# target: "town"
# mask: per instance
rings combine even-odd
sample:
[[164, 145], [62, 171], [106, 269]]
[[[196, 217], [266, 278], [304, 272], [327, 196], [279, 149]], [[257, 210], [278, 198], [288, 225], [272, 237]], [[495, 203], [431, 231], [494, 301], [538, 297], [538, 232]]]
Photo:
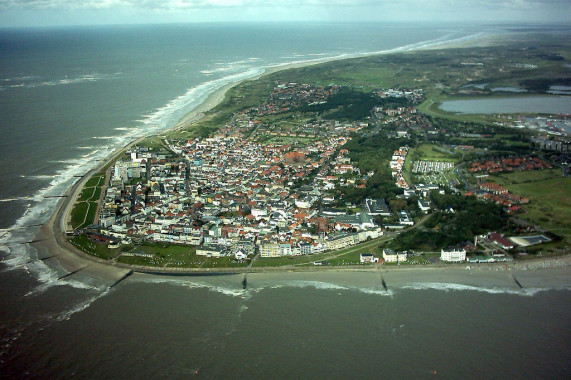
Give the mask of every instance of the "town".
[[[230, 258], [237, 264], [259, 259], [312, 255], [339, 250], [378, 238], [394, 236], [415, 228], [434, 214], [453, 214], [460, 211], [448, 204], [438, 208], [430, 194], [455, 194], [503, 206], [505, 215], [520, 213], [529, 199], [511, 193], [504, 186], [484, 181], [485, 177], [502, 172], [551, 169], [549, 162], [536, 157], [518, 157], [481, 161], [475, 156], [466, 172], [473, 182], [468, 181], [456, 170], [460, 162], [419, 159], [420, 149], [409, 146], [414, 136], [428, 143], [441, 133], [426, 116], [417, 112], [416, 105], [423, 100], [423, 89], [383, 89], [376, 92], [378, 102], [386, 102], [384, 106], [375, 105], [366, 113], [370, 115], [354, 121], [329, 119], [313, 120], [302, 123], [264, 123], [262, 118], [289, 112], [323, 110], [345, 90], [338, 86], [321, 87], [294, 83], [278, 83], [264, 103], [235, 114], [223, 127], [205, 137], [181, 139], [172, 136], [157, 138], [153, 145], [137, 144], [127, 151], [107, 169], [93, 225], [69, 226], [70, 235], [83, 234], [98, 244], [107, 244], [108, 248], [133, 247], [145, 242], [195, 247], [193, 255], [209, 258]], [[512, 260], [505, 252], [515, 247], [514, 243], [492, 230], [473, 237], [474, 241], [440, 248], [438, 259], [447, 262], [489, 262]], [[373, 168], [355, 160], [354, 139], [374, 136], [390, 142], [395, 148], [389, 156], [376, 158], [385, 166]], [[376, 253], [360, 253], [359, 263], [382, 262], [400, 264], [420, 253], [408, 249], [396, 250], [387, 246]], [[152, 254], [133, 248], [122, 252], [121, 256], [141, 259], [150, 264], [157, 263]], [[382, 178], [392, 178], [391, 191], [371, 192], [372, 184]], [[473, 151], [475, 147], [455, 146], [443, 150]], [[481, 138], [481, 135], [462, 133], [463, 138]], [[551, 241], [547, 235], [539, 234], [539, 242]], [[523, 247], [529, 240], [516, 240]]]

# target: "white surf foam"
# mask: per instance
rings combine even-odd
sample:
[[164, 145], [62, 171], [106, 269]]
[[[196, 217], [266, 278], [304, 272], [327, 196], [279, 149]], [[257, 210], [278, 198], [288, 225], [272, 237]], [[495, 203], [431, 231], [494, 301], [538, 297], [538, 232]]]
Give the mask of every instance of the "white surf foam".
[[[59, 198], [45, 198], [46, 196], [63, 195], [72, 184], [79, 179], [74, 176], [81, 176], [97, 164], [97, 159], [102, 159], [108, 154], [111, 147], [99, 150], [72, 161], [52, 175], [28, 176], [22, 178], [48, 180], [49, 182], [31, 197], [21, 197], [30, 202], [28, 207], [24, 212], [0, 239], [0, 244], [4, 246], [3, 250], [6, 254], [2, 261], [8, 268], [19, 269], [28, 261], [37, 258], [32, 254], [33, 250], [28, 244], [20, 244], [32, 240], [39, 234], [39, 227], [24, 227], [45, 223], [53, 213], [58, 202]], [[52, 270], [46, 265], [32, 266], [28, 268], [37, 273], [38, 277], [53, 275]]]
[[96, 82], [102, 80], [118, 78], [122, 73], [116, 73], [111, 75], [95, 73], [90, 74], [88, 74], [72, 77], [67, 77], [56, 79], [41, 81], [41, 77], [36, 76], [16, 78], [12, 81], [22, 81], [25, 83], [19, 83], [7, 86], [4, 86], [10, 88], [23, 87], [28, 88], [47, 87], [77, 84], [92, 82]]
[[412, 51], [436, 47], [451, 43], [456, 43], [476, 39], [486, 35], [487, 34], [483, 32], [478, 33], [456, 38], [452, 38], [454, 34], [449, 34], [445, 36], [434, 39], [402, 46], [390, 49], [374, 51], [354, 53], [343, 53], [335, 55], [330, 55], [317, 58], [298, 60], [299, 56], [292, 56], [282, 57], [282, 59], [295, 59], [294, 61], [284, 62], [267, 66], [270, 67], [280, 67], [295, 64], [317, 63], [343, 59], [364, 57], [374, 55], [387, 54]]
[[[26, 297], [39, 295], [53, 287], [59, 287], [66, 286], [77, 289], [100, 291], [106, 290], [109, 287], [103, 284], [96, 286], [72, 279], [65, 278], [58, 281], [59, 274], [49, 268], [39, 268], [29, 271], [35, 271], [38, 275], [38, 280], [42, 282], [40, 285], [35, 287], [25, 294]], [[39, 261], [28, 264], [28, 268], [32, 267], [38, 263], [44, 263], [40, 261]]]
[[[139, 279], [139, 281], [150, 283], [168, 284], [170, 285], [193, 289], [205, 289], [212, 292], [221, 294], [232, 297], [238, 297], [244, 299], [249, 299], [252, 295], [249, 290], [240, 288], [233, 288], [210, 284], [203, 281], [196, 281], [196, 278], [192, 277], [181, 278], [181, 277], [174, 276], [172, 277], [147, 277]], [[237, 286], [239, 283], [237, 280]]]
[[288, 282], [284, 285], [291, 287], [300, 287], [298, 288], [312, 287], [316, 289], [327, 290], [349, 290], [350, 288], [340, 285], [331, 283], [316, 281], [306, 281], [303, 280], [299, 281], [294, 281]]
[[22, 178], [31, 179], [37, 179], [41, 180], [46, 179], [52, 179], [53, 177], [53, 175], [49, 175], [45, 174], [47, 175], [23, 175], [19, 176]]
[[69, 159], [67, 160], [51, 160], [47, 161], [47, 162], [55, 164], [65, 164], [69, 165], [71, 164], [75, 164], [77, 160], [75, 159]]
[[97, 154], [100, 151], [97, 149], [93, 151], [82, 155], [83, 158], [87, 158]]
[[144, 130], [146, 135], [152, 134], [163, 130], [170, 126], [169, 124], [175, 123], [187, 112], [199, 105], [206, 99], [208, 95], [220, 88], [232, 83], [257, 76], [264, 72], [263, 68], [260, 67], [256, 68], [251, 68], [245, 71], [212, 80], [191, 88], [185, 93], [170, 101], [164, 106], [157, 109], [153, 112], [144, 116], [140, 121]]
[[272, 285], [267, 288], [272, 289], [277, 289], [285, 287], [306, 288], [311, 287], [320, 290], [340, 290], [357, 292], [371, 295], [382, 296], [388, 296], [393, 297], [395, 293], [391, 290], [385, 290], [381, 288], [371, 287], [372, 288], [347, 285], [343, 285], [334, 283], [308, 280], [301, 280], [297, 281], [288, 281]]
[[414, 283], [412, 284], [401, 287], [401, 289], [426, 290], [436, 290], [448, 292], [453, 291], [471, 291], [482, 292], [490, 294], [510, 294], [522, 296], [532, 296], [540, 292], [556, 289], [554, 288], [525, 288], [521, 289], [501, 287], [493, 287], [489, 288], [485, 287], [479, 287], [461, 284], [451, 283]]
[[112, 290], [107, 290], [75, 305], [71, 308], [55, 315], [50, 316], [49, 319], [59, 322], [65, 321], [70, 319], [72, 315], [83, 311], [90, 307], [94, 302], [108, 294]]
[[394, 297], [394, 293], [391, 289], [387, 290], [375, 288], [362, 288], [358, 287], [360, 288], [350, 288], [365, 294], [376, 295], [383, 296], [387, 296]]
[[12, 202], [25, 201], [30, 201], [34, 199], [31, 197], [12, 197], [14, 198], [10, 198], [0, 199], [0, 203]]

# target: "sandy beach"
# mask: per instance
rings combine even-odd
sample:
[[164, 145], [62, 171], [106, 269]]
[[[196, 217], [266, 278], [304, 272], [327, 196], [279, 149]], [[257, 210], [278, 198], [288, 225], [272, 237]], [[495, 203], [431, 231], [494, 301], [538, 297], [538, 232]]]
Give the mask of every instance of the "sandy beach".
[[[539, 259], [505, 264], [466, 264], [423, 266], [412, 266], [328, 267], [300, 266], [293, 267], [257, 268], [250, 270], [250, 274], [262, 278], [269, 276], [277, 280], [283, 275], [304, 278], [312, 277], [321, 278], [335, 277], [337, 281], [347, 276], [353, 284], [358, 278], [367, 279], [373, 278], [377, 284], [381, 274], [388, 284], [439, 283], [437, 282], [464, 284], [468, 286], [477, 286], [482, 283], [519, 288], [511, 273], [517, 273], [517, 277], [523, 287], [554, 286], [571, 286], [571, 256], [543, 260]], [[82, 252], [69, 243], [65, 236], [65, 222], [77, 197], [89, 177], [131, 146], [145, 138], [140, 138], [109, 155], [98, 167], [91, 170], [68, 190], [65, 198], [61, 199], [49, 222], [41, 228], [41, 242], [34, 243], [40, 252], [45, 251], [42, 257], [56, 256], [46, 261], [64, 275], [71, 272], [80, 271], [87, 277], [108, 281], [115, 281], [122, 277], [132, 269], [142, 272], [158, 272], [178, 274], [217, 273], [243, 273], [248, 270], [236, 268], [225, 269], [168, 269], [135, 267], [119, 264], [113, 264]], [[237, 82], [223, 87], [210, 94], [202, 103], [186, 115], [172, 128], [164, 132], [186, 128], [201, 119], [205, 113], [221, 103], [229, 89], [241, 82]], [[334, 58], [282, 65], [268, 68], [263, 74], [247, 80], [256, 80], [262, 76], [284, 70], [318, 64], [348, 58]], [[440, 48], [456, 48], [490, 43], [490, 37], [474, 40], [450, 42], [427, 47], [425, 49]]]

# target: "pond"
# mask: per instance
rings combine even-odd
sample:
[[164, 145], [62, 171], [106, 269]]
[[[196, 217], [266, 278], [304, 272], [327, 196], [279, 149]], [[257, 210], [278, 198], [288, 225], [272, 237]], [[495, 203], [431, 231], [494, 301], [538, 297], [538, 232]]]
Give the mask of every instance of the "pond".
[[458, 100], [446, 101], [440, 105], [440, 109], [450, 112], [454, 112], [466, 114], [528, 113], [565, 114], [571, 114], [571, 97], [565, 96], [527, 96], [525, 97], [491, 98], [483, 99]]

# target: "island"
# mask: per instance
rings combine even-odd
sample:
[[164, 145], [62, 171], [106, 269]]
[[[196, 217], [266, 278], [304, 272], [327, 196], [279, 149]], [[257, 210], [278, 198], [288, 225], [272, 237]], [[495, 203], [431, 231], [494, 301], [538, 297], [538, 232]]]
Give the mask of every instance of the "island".
[[[485, 40], [470, 45], [364, 57], [286, 68], [221, 89], [173, 129], [132, 142], [73, 185], [45, 230], [55, 248], [119, 268], [149, 273], [246, 273], [251, 271], [374, 270], [381, 268], [501, 266], [506, 267], [569, 265], [569, 240], [571, 236], [571, 202], [568, 167], [571, 126], [569, 102], [569, 42], [530, 34], [517, 37]], [[483, 100], [494, 103], [495, 110], [483, 112], [476, 104]], [[542, 103], [558, 112], [541, 112]], [[526, 101], [540, 108], [531, 110]]]

